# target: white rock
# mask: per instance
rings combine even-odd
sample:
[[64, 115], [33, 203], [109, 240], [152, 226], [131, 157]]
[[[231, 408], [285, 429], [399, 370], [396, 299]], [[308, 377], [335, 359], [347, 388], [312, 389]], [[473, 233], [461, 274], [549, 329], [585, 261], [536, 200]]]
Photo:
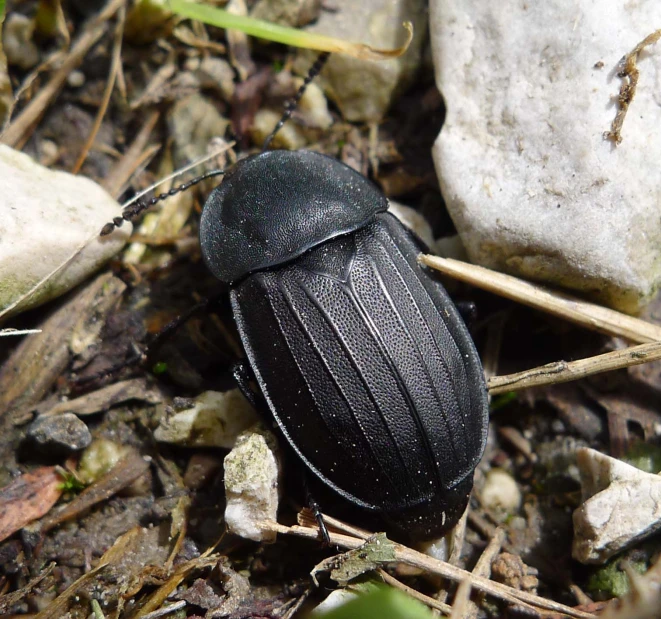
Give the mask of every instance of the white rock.
[[239, 536], [256, 541], [275, 541], [276, 533], [262, 530], [260, 523], [265, 520], [276, 521], [278, 505], [278, 481], [279, 473], [278, 462], [274, 451], [275, 439], [269, 432], [252, 430], [245, 432], [239, 436], [235, 446], [224, 460], [224, 476], [226, 499], [225, 520], [229, 530]]
[[659, 162], [661, 158], [661, 108], [658, 101], [661, 60], [658, 45], [639, 60], [640, 82], [622, 130], [623, 141], [617, 148], [603, 138], [615, 115], [620, 79], [615, 76], [620, 59], [661, 24], [661, 2], [625, 3], [615, 0], [553, 0], [523, 3], [513, 0], [494, 3], [480, 0], [434, 0], [431, 4], [431, 33], [438, 86], [447, 104], [447, 119], [433, 150], [443, 195], [472, 261], [528, 278], [574, 288], [621, 310], [635, 312], [651, 298], [661, 279], [661, 222], [659, 218]]
[[521, 504], [521, 493], [517, 484], [513, 477], [508, 473], [501, 469], [491, 469], [487, 474], [482, 488], [480, 494], [481, 503], [489, 509], [510, 514], [518, 510]]
[[661, 476], [646, 473], [634, 467], [589, 448], [582, 448], [577, 451], [577, 459], [581, 476], [583, 504], [573, 513], [574, 535], [572, 553], [574, 558], [583, 563], [603, 563], [612, 556], [658, 530], [661, 526]]
[[429, 248], [433, 248], [435, 244], [431, 227], [423, 215], [414, 209], [389, 199], [389, 206], [388, 210], [399, 219], [401, 223], [413, 231]]
[[[328, 109], [328, 103], [322, 89], [315, 82], [311, 82], [306, 88], [298, 104], [298, 115], [305, 126], [315, 128], [326, 130], [332, 125], [333, 119]], [[302, 78], [295, 81], [299, 88], [304, 84]]]
[[420, 552], [426, 554], [431, 557], [441, 561], [448, 561], [451, 549], [451, 538], [449, 534], [440, 538], [426, 542], [419, 543], [416, 548]]
[[224, 392], [206, 391], [196, 397], [191, 408], [174, 412], [160, 423], [154, 432], [154, 437], [159, 441], [191, 447], [218, 447], [230, 450], [236, 442], [238, 435], [257, 422], [259, 418], [253, 408], [237, 388]]
[[347, 589], [336, 589], [330, 593], [326, 599], [314, 608], [311, 613], [311, 617], [324, 616], [332, 611], [345, 605], [346, 603], [358, 598], [358, 594]]
[[452, 258], [457, 260], [468, 261], [468, 255], [459, 235], [452, 235], [454, 236], [443, 237], [436, 240], [433, 246], [435, 250], [436, 255], [447, 258]]
[[[334, 11], [322, 11], [319, 19], [304, 30], [320, 34], [334, 36], [348, 41], [363, 42], [378, 48], [392, 49], [401, 46], [407, 33], [402, 26], [403, 20], [412, 21], [414, 29], [414, 38], [407, 52], [399, 58], [376, 62], [353, 58], [340, 54], [331, 55], [320, 77], [320, 82], [327, 94], [339, 107], [345, 119], [352, 121], [378, 122], [384, 115], [395, 97], [411, 83], [420, 64], [423, 44], [425, 40], [427, 23], [426, 4], [423, 0], [363, 0], [359, 3], [352, 0], [333, 0]], [[298, 71], [308, 70], [313, 56], [309, 53], [302, 53], [296, 65]]]
[[29, 298], [12, 310], [11, 315], [45, 302], [69, 290], [83, 280], [122, 248], [131, 232], [131, 226], [127, 224], [107, 237], [99, 237], [98, 233], [105, 224], [121, 213], [121, 207], [107, 192], [93, 181], [84, 177], [47, 169], [36, 163], [29, 156], [0, 144], [0, 311], [12, 304], [33, 288], [39, 281], [64, 263], [79, 248], [87, 241], [85, 248], [76, 258]]
[[[256, 112], [250, 131], [251, 137], [254, 143], [261, 146], [266, 138], [269, 136], [282, 116], [282, 112], [267, 108], [262, 108]], [[294, 123], [288, 122], [282, 127], [274, 137], [271, 144], [273, 148], [292, 150], [297, 150], [303, 148], [307, 143], [303, 129]]]

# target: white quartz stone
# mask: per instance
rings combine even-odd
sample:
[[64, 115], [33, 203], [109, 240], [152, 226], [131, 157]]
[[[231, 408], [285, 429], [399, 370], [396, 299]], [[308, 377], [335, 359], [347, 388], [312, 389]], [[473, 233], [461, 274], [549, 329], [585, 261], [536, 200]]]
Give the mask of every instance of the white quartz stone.
[[574, 535], [572, 554], [574, 558], [583, 563], [603, 563], [612, 556], [661, 528], [661, 476], [647, 473], [621, 461], [589, 448], [583, 448], [578, 451], [577, 457], [581, 478], [583, 503], [573, 513]]
[[618, 147], [603, 138], [616, 114], [615, 100], [622, 81], [616, 76], [621, 58], [661, 24], [661, 3], [651, 0], [627, 4], [616, 0], [549, 0], [542, 2], [459, 0], [432, 0], [431, 5], [431, 32], [437, 83], [447, 105], [447, 118], [433, 150], [442, 192], [472, 262], [538, 281], [564, 285], [624, 311], [635, 312], [654, 294], [661, 277], [661, 45], [652, 46], [640, 55], [638, 88], [622, 130], [623, 141]]
[[491, 469], [486, 476], [485, 481], [480, 493], [481, 502], [486, 507], [497, 512], [510, 514], [519, 509], [522, 499], [521, 492], [515, 480], [507, 471], [500, 469]]
[[104, 189], [88, 178], [46, 168], [33, 161], [28, 155], [0, 144], [0, 311], [11, 305], [34, 287], [40, 280], [59, 267], [78, 249], [85, 243], [85, 249], [26, 301], [14, 308], [13, 313], [35, 306], [64, 293], [82, 281], [122, 248], [131, 232], [131, 227], [128, 223], [107, 237], [99, 237], [98, 233], [105, 224], [121, 213], [121, 207]]
[[241, 434], [238, 438], [235, 446], [224, 460], [224, 478], [227, 503], [225, 513], [225, 520], [229, 530], [239, 536], [256, 541], [274, 541], [276, 533], [262, 530], [261, 521], [276, 521], [278, 502], [278, 478], [279, 474], [278, 461], [273, 448], [276, 439], [267, 432], [251, 430]]

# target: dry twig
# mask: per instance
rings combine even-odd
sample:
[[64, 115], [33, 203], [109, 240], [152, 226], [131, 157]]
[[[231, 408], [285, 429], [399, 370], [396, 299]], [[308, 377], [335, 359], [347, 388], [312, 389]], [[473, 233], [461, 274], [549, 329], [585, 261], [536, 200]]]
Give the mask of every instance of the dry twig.
[[93, 45], [99, 41], [105, 33], [110, 19], [125, 4], [126, 0], [110, 0], [97, 16], [87, 25], [78, 39], [64, 59], [61, 65], [49, 81], [24, 109], [16, 119], [9, 125], [0, 138], [3, 143], [13, 147], [20, 147], [27, 141], [40, 118], [42, 117], [49, 105], [59, 92], [72, 70], [79, 66]]
[[428, 255], [421, 255], [420, 262], [445, 274], [498, 295], [575, 323], [581, 326], [613, 336], [621, 337], [637, 343], [644, 343], [661, 341], [661, 327], [648, 322], [596, 304], [583, 301], [576, 297], [563, 293], [479, 266], [451, 259]]
[[642, 343], [638, 346], [571, 362], [560, 361], [514, 374], [489, 378], [488, 383], [489, 392], [493, 395], [514, 390], [575, 380], [594, 374], [610, 371], [661, 359], [661, 326], [591, 303], [586, 302], [566, 294], [551, 291], [541, 286], [478, 266], [451, 259], [422, 254], [420, 262], [446, 274], [481, 288], [596, 331]]
[[125, 6], [121, 6], [118, 15], [117, 23], [115, 28], [112, 58], [107, 81], [100, 106], [87, 139], [71, 171], [73, 174], [77, 174], [80, 170], [93, 144], [105, 116], [121, 65], [121, 56], [123, 35], [126, 13]]
[[661, 37], [661, 28], [649, 35], [642, 41], [630, 52], [624, 56], [620, 62], [622, 69], [617, 74], [622, 80], [617, 100], [619, 106], [615, 118], [612, 123], [610, 131], [604, 132], [604, 138], [611, 141], [615, 144], [621, 143], [622, 139], [621, 132], [622, 126], [630, 105], [633, 100], [636, 90], [640, 73], [637, 67], [637, 63], [640, 53], [647, 47], [657, 42]]
[[449, 615], [452, 611], [452, 606], [444, 602], [440, 601], [421, 593], [398, 580], [383, 569], [380, 568], [376, 571], [386, 584], [398, 589], [417, 600], [432, 608], [440, 611], [447, 615]]
[[513, 374], [493, 377], [488, 380], [488, 388], [491, 395], [538, 386], [568, 382], [596, 374], [620, 369], [661, 359], [661, 341], [632, 347], [570, 362], [562, 361], [555, 362]]
[[[594, 614], [581, 611], [531, 593], [512, 588], [471, 573], [445, 562], [430, 557], [405, 546], [393, 542], [395, 561], [421, 569], [428, 573], [443, 577], [460, 583], [467, 578], [471, 578], [472, 587], [507, 603], [525, 607], [539, 613], [552, 612], [576, 619], [597, 619]], [[319, 530], [315, 527], [287, 526], [271, 521], [263, 521], [262, 526], [265, 530], [283, 534], [288, 534], [315, 540], [319, 538]], [[347, 549], [355, 549], [361, 547], [366, 541], [362, 539], [329, 531], [331, 544]]]

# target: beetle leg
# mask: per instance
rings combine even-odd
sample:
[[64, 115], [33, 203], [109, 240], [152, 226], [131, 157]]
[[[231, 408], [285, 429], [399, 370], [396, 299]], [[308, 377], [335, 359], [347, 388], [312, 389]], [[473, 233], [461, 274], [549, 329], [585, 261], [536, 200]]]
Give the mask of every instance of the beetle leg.
[[259, 412], [267, 410], [267, 406], [261, 395], [255, 392], [250, 383], [255, 379], [254, 374], [251, 367], [246, 359], [242, 359], [233, 362], [230, 367], [231, 373], [239, 389], [252, 406]]
[[315, 499], [310, 490], [306, 474], [304, 472], [303, 479], [303, 483], [307, 505], [314, 516], [319, 528], [319, 531], [325, 546], [330, 546], [331, 542], [329, 533], [325, 523], [321, 509], [318, 503]]

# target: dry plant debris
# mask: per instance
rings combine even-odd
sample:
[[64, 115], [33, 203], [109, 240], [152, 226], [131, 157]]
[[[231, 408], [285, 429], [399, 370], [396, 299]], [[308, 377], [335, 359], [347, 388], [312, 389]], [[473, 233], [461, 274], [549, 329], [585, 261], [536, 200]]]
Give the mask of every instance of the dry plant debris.
[[611, 141], [616, 145], [622, 142], [622, 138], [621, 131], [626, 115], [635, 95], [640, 73], [637, 64], [641, 52], [647, 47], [656, 43], [661, 37], [661, 29], [659, 29], [649, 35], [635, 46], [633, 50], [624, 56], [620, 62], [622, 69], [616, 74], [622, 81], [617, 99], [618, 109], [610, 130], [604, 133], [604, 138]]
[[7, 486], [0, 488], [0, 542], [22, 528], [29, 523], [42, 517], [53, 507], [62, 494], [62, 477], [57, 471], [55, 467], [43, 467], [22, 475]]

